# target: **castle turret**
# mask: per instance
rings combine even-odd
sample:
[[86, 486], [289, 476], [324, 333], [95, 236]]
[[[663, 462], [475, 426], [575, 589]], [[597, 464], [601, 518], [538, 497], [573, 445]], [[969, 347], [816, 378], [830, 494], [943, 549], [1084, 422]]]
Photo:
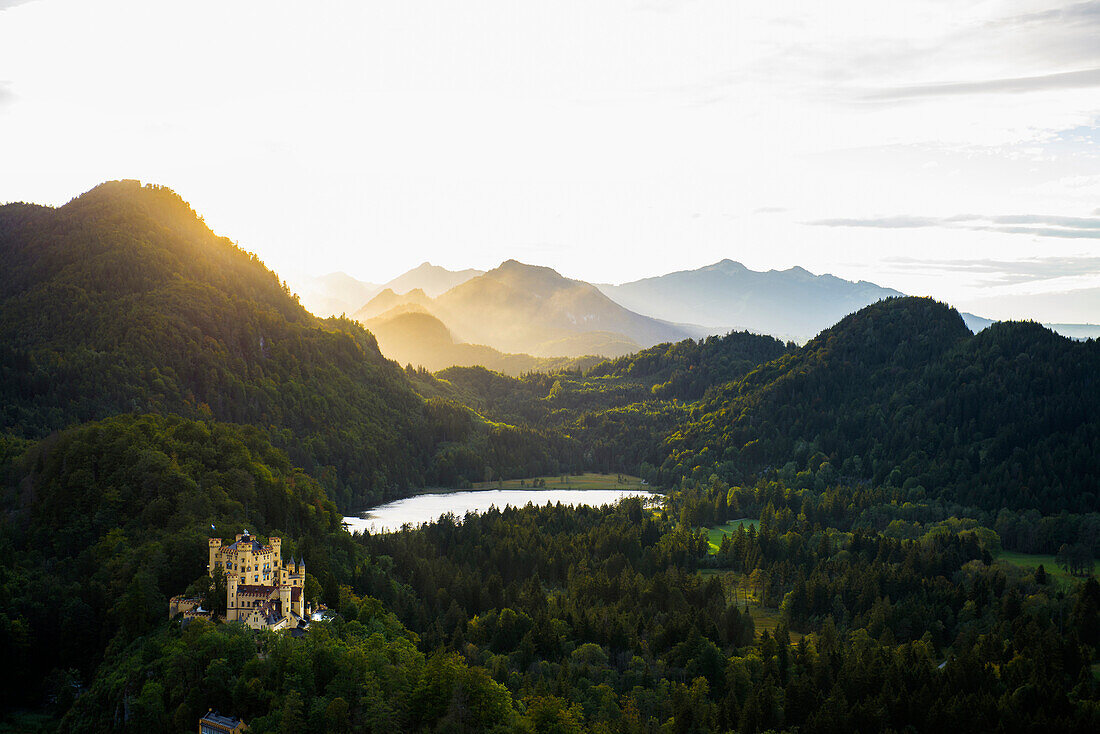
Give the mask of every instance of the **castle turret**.
[[237, 574], [233, 573], [226, 576], [227, 586], [227, 598], [226, 621], [233, 621], [239, 618], [238, 599], [238, 579]]
[[222, 540], [219, 538], [210, 538], [208, 542], [209, 548], [209, 552], [208, 573], [213, 576], [218, 563], [218, 556], [220, 552], [222, 544]]
[[293, 611], [301, 617], [306, 617], [305, 600], [305, 592], [304, 587], [306, 568], [304, 558], [299, 558], [296, 565], [296, 577], [293, 581], [293, 586], [298, 588], [298, 598], [293, 607]]
[[281, 538], [273, 536], [269, 538], [269, 543], [273, 551], [275, 564], [273, 564], [273, 568], [280, 567], [282, 562], [281, 557]]
[[292, 610], [291, 603], [292, 594], [291, 587], [287, 585], [283, 585], [279, 587], [279, 592], [281, 608], [281, 614], [288, 617]]

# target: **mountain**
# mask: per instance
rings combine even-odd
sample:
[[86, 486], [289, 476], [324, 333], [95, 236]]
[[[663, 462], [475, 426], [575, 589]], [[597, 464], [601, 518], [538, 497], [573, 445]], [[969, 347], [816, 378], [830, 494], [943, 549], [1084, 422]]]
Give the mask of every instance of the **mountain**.
[[[406, 272], [383, 285], [380, 289], [389, 289], [399, 294], [403, 294], [415, 289], [422, 291], [428, 296], [436, 297], [456, 286], [484, 273], [484, 271], [473, 269], [466, 269], [459, 271], [451, 271], [439, 266], [435, 266], [428, 262], [424, 263]], [[369, 299], [365, 299], [358, 304], [358, 308]]]
[[[0, 207], [0, 258], [6, 270], [0, 284], [0, 444], [40, 438], [69, 426], [124, 413], [157, 413], [259, 426], [297, 464], [319, 478], [332, 500], [348, 508], [439, 481], [440, 465], [455, 482], [451, 453], [461, 445], [472, 481], [481, 477], [481, 454], [488, 432], [507, 428], [483, 425], [465, 410], [428, 403], [414, 391], [404, 370], [382, 356], [372, 335], [349, 319], [320, 319], [309, 313], [256, 256], [213, 234], [183, 199], [167, 188], [120, 180], [103, 184], [59, 208], [14, 204]], [[447, 431], [447, 446], [440, 448], [439, 420], [463, 429]]]
[[766, 364], [741, 379], [711, 390], [667, 444], [662, 471], [671, 477], [717, 474], [732, 483], [757, 472], [788, 466], [791, 479], [826, 486], [840, 477], [898, 488], [901, 498], [919, 499], [928, 496], [994, 511], [1002, 507], [1048, 513], [1097, 511], [1100, 460], [1100, 343], [1073, 341], [1033, 322], [999, 322], [973, 335], [955, 309], [928, 299], [907, 297], [886, 300], [863, 309], [821, 333], [795, 353]]
[[977, 333], [997, 322], [994, 320], [978, 316], [974, 314], [960, 311], [960, 315], [969, 330], [973, 333]]
[[387, 289], [402, 295], [417, 288], [430, 296], [436, 296], [463, 282], [484, 272], [472, 269], [452, 271], [426, 262], [381, 285], [359, 280], [343, 272], [335, 272], [320, 276], [299, 278], [290, 282], [290, 286], [298, 295], [303, 306], [313, 314], [323, 317], [354, 313], [377, 295]]
[[508, 375], [516, 376], [530, 371], [551, 372], [566, 370], [586, 369], [601, 361], [600, 357], [561, 358], [535, 357], [525, 354], [506, 354], [487, 346], [456, 342], [447, 327], [433, 315], [406, 304], [364, 323], [366, 327], [376, 336], [382, 354], [400, 363], [423, 367], [433, 372], [454, 366], [480, 366]]
[[358, 280], [343, 272], [336, 272], [321, 276], [300, 279], [290, 284], [291, 288], [298, 293], [302, 305], [313, 314], [323, 317], [352, 313], [373, 297], [381, 290], [382, 286]]
[[[565, 278], [550, 268], [528, 265], [510, 259], [493, 270], [464, 282], [433, 299], [426, 300], [417, 292], [407, 299], [435, 316], [462, 342], [489, 346], [504, 352], [515, 352], [547, 357], [576, 357], [593, 354], [620, 356], [660, 342], [677, 341], [696, 334], [690, 328], [639, 315], [617, 304], [590, 284]], [[400, 298], [388, 295], [377, 298], [354, 315], [357, 319], [368, 320], [399, 304]]]
[[714, 330], [744, 329], [804, 342], [850, 313], [884, 298], [903, 294], [865, 281], [852, 282], [829, 275], [815, 275], [800, 267], [762, 272], [751, 270], [739, 263], [727, 259], [696, 270], [680, 271], [618, 285], [599, 285], [600, 291], [632, 311], [670, 321], [702, 324]]
[[421, 312], [426, 312], [432, 303], [432, 299], [421, 289], [413, 289], [400, 294], [389, 288], [384, 288], [353, 314], [353, 318], [365, 323], [396, 309], [403, 309]]

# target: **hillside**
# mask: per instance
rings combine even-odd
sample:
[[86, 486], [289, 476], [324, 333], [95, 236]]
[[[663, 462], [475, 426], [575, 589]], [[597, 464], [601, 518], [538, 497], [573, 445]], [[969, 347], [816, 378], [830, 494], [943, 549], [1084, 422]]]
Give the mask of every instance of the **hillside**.
[[569, 369], [587, 369], [602, 360], [598, 357], [559, 358], [539, 357], [523, 354], [506, 354], [487, 346], [456, 342], [447, 327], [434, 316], [411, 305], [399, 306], [380, 316], [366, 321], [365, 325], [377, 339], [381, 351], [385, 356], [398, 362], [428, 369], [433, 372], [454, 366], [481, 366], [507, 375], [516, 376], [531, 371], [554, 372]]
[[770, 337], [741, 332], [719, 337], [660, 344], [635, 354], [600, 363], [583, 373], [576, 371], [554, 374], [530, 373], [514, 379], [479, 367], [445, 369], [434, 376], [420, 375], [417, 379], [421, 391], [468, 405], [490, 419], [573, 439], [581, 454], [562, 457], [564, 461], [603, 471], [638, 471], [645, 463], [660, 462], [661, 440], [688, 420], [692, 403], [702, 397], [711, 386], [738, 379], [759, 366], [790, 352], [794, 348]]
[[206, 574], [206, 542], [212, 524], [229, 534], [246, 527], [262, 534], [283, 534], [286, 552], [308, 554], [315, 584], [306, 593], [335, 592], [337, 579], [347, 577], [347, 542], [339, 537], [341, 517], [315, 480], [300, 471], [256, 428], [151, 415], [116, 417], [65, 431], [33, 445], [24, 458], [0, 473], [5, 521], [0, 526], [0, 541], [5, 549], [5, 569], [0, 578], [0, 644], [8, 657], [0, 689], [0, 707], [37, 700], [48, 673], [56, 667], [77, 680], [90, 680], [109, 645], [124, 645], [164, 624], [168, 598], [184, 590]]
[[699, 269], [675, 272], [618, 285], [599, 285], [600, 291], [632, 311], [674, 322], [697, 323], [722, 331], [734, 328], [769, 334], [782, 338], [803, 341], [812, 337], [854, 311], [884, 298], [903, 294], [865, 281], [851, 282], [828, 274], [815, 275], [798, 266], [785, 270], [754, 271], [728, 259]]
[[153, 412], [258, 425], [296, 462], [321, 479], [333, 499], [344, 506], [402, 492], [431, 480], [437, 451], [433, 443], [435, 412], [413, 390], [401, 368], [381, 356], [374, 338], [356, 323], [338, 319], [320, 320], [308, 313], [259, 259], [212, 233], [184, 201], [169, 189], [122, 181], [103, 184], [58, 209], [18, 204], [0, 207], [0, 257], [6, 268], [0, 287], [0, 432], [31, 440], [72, 425], [121, 413]]
[[755, 472], [782, 467], [802, 482], [825, 485], [842, 477], [898, 487], [914, 499], [929, 495], [984, 508], [1038, 509], [1043, 512], [1094, 512], [1099, 508], [1096, 488], [1100, 475], [1100, 342], [1073, 342], [1035, 323], [1000, 322], [972, 336], [957, 311], [928, 299], [900, 298], [869, 306], [822, 333], [797, 352], [768, 364], [708, 395], [694, 416], [667, 445], [662, 473], [666, 477], [718, 475], [733, 483]]

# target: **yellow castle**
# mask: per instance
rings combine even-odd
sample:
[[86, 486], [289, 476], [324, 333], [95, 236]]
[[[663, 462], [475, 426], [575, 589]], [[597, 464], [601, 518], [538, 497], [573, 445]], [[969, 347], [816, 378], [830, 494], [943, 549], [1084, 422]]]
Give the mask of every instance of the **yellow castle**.
[[[281, 553], [281, 538], [271, 537], [265, 545], [246, 530], [236, 535], [234, 543], [224, 544], [222, 538], [209, 538], [208, 572], [212, 578], [220, 571], [225, 571], [227, 590], [227, 608], [225, 620], [229, 622], [239, 620], [254, 629], [294, 629], [308, 624], [311, 610], [304, 599], [305, 562], [301, 559], [283, 564]], [[175, 597], [171, 600], [169, 616], [182, 612], [186, 618], [210, 615], [198, 605], [202, 600]]]
[[292, 628], [308, 623], [308, 613], [305, 606], [304, 594], [305, 566], [304, 560], [290, 561], [284, 565], [281, 555], [281, 538], [271, 537], [267, 546], [245, 531], [235, 537], [235, 542], [225, 546], [220, 538], [209, 538], [209, 560], [208, 571], [212, 577], [219, 570], [225, 570], [227, 586], [227, 621], [241, 620], [254, 629], [267, 628], [271, 629]]

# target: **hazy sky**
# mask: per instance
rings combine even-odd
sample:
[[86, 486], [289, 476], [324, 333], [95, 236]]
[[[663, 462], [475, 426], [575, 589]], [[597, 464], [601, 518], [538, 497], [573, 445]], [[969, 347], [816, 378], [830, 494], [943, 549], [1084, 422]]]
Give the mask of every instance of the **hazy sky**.
[[277, 2], [114, 0], [0, 0], [0, 199], [60, 204], [106, 179], [136, 178], [173, 187], [219, 232], [258, 254], [284, 277], [340, 270], [380, 283], [425, 260], [453, 268], [489, 268], [510, 257], [554, 267], [567, 276], [614, 283], [732, 258], [756, 269], [803, 267], [935, 296], [987, 316], [1100, 323], [1100, 2], [752, 2], [446, 1]]

